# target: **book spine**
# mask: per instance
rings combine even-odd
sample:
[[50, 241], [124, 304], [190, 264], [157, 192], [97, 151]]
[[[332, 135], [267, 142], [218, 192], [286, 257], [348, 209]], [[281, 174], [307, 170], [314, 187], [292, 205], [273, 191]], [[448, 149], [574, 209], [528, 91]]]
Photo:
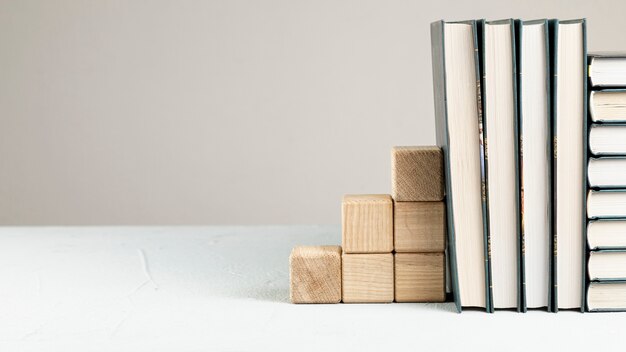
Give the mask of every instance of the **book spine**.
[[[557, 89], [556, 80], [557, 62], [556, 57], [558, 33], [558, 20], [554, 19], [548, 21], [550, 36], [550, 72], [551, 90], [550, 99], [552, 128], [551, 132], [552, 138], [552, 152], [553, 164], [552, 168], [553, 172], [552, 177], [552, 219], [555, 219], [556, 211], [557, 188], [556, 186], [557, 170], [556, 166], [558, 149], [557, 148], [556, 110], [556, 99]], [[550, 291], [552, 298], [549, 302], [554, 313], [558, 312], [558, 302], [557, 267], [558, 253], [557, 240], [558, 236], [556, 226], [553, 226], [552, 232], [551, 251], [552, 255], [551, 266], [551, 280], [552, 288]]]
[[584, 118], [582, 138], [583, 155], [582, 162], [582, 183], [581, 187], [583, 187], [581, 211], [583, 243], [581, 276], [582, 275], [581, 313], [586, 311], [586, 305], [587, 281], [588, 283], [587, 272], [588, 249], [587, 240], [587, 213], [586, 209], [587, 197], [587, 182], [588, 176], [587, 172], [588, 154], [588, 129], [589, 121], [587, 91], [588, 66], [586, 24], [586, 19], [582, 19], [583, 53], [583, 65], [582, 69], [583, 87], [583, 105]]
[[521, 68], [522, 51], [520, 45], [523, 33], [521, 25], [517, 33], [518, 33], [518, 73], [519, 77], [518, 84], [518, 96], [519, 136], [519, 188], [520, 200], [519, 204], [520, 222], [520, 240], [519, 244], [520, 252], [520, 279], [521, 283], [520, 288], [521, 300], [520, 305], [524, 313], [527, 309], [526, 295], [525, 248], [525, 219], [524, 214], [525, 210], [524, 195], [525, 180], [524, 179], [524, 146], [523, 123], [524, 125], [523, 113], [521, 104], [522, 98], [522, 86], [523, 74]]
[[[549, 21], [545, 20], [545, 46], [547, 58], [546, 59], [546, 91], [548, 92], [547, 107], [547, 111], [549, 120], [546, 125], [548, 130], [546, 135], [552, 137], [553, 133], [552, 129], [553, 123], [552, 107], [553, 105], [552, 80], [551, 80], [553, 69], [551, 54], [553, 51], [551, 32]], [[548, 139], [547, 144], [547, 153], [546, 157], [548, 161], [548, 180], [547, 184], [548, 190], [548, 201], [547, 208], [549, 209], [548, 234], [552, 235], [554, 226], [554, 219], [553, 206], [554, 202], [553, 195], [553, 181], [554, 179], [552, 163], [550, 163], [553, 153], [553, 144]], [[548, 286], [548, 311], [552, 311], [552, 274], [554, 269], [552, 259], [552, 248], [553, 242], [550, 236], [547, 245], [549, 249], [548, 252], [549, 279]]]
[[481, 196], [483, 220], [484, 247], [486, 290], [487, 297], [486, 302], [486, 311], [491, 313], [494, 311], [492, 299], [493, 295], [491, 275], [491, 244], [489, 230], [489, 222], [488, 201], [489, 197], [487, 164], [488, 162], [488, 141], [486, 137], [487, 133], [487, 126], [484, 120], [484, 93], [483, 75], [481, 74], [483, 66], [483, 55], [478, 54], [483, 52], [484, 42], [484, 30], [485, 20], [477, 20], [476, 45], [477, 49], [476, 54], [477, 70], [479, 79], [477, 80], [478, 94], [478, 119], [480, 150], [481, 190]]
[[521, 202], [521, 175], [522, 159], [520, 117], [520, 101], [519, 97], [520, 89], [519, 85], [521, 81], [518, 77], [518, 71], [521, 76], [520, 66], [522, 61], [519, 59], [521, 40], [521, 20], [515, 20], [511, 22], [512, 48], [512, 57], [514, 61], [512, 65], [513, 70], [512, 75], [514, 93], [514, 104], [515, 108], [514, 115], [515, 137], [514, 141], [515, 159], [515, 197], [517, 212], [516, 210], [517, 219], [516, 223], [517, 241], [517, 299], [517, 308], [518, 312], [526, 312], [526, 307], [524, 299], [525, 286], [524, 271], [525, 252], [522, 225], [523, 210]]

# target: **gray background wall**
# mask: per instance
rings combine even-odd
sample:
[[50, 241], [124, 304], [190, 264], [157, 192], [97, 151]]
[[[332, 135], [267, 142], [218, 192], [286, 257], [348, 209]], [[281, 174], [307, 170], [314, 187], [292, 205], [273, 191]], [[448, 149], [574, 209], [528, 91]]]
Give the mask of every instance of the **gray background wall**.
[[429, 32], [429, 22], [442, 18], [453, 20], [472, 18], [587, 18], [590, 50], [626, 50], [626, 2], [620, 1], [402, 1], [275, 0], [255, 1], [146, 1], [0, 0], [0, 224], [249, 224], [340, 223], [340, 196], [345, 193], [390, 193], [390, 148], [394, 145], [434, 144]]

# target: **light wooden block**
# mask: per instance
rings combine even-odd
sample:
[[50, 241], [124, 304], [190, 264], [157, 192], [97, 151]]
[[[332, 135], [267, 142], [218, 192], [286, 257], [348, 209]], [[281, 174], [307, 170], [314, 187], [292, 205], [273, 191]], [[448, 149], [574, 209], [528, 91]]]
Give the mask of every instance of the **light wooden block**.
[[390, 253], [393, 249], [393, 202], [390, 195], [344, 195], [342, 203], [342, 245], [345, 253]]
[[341, 300], [341, 255], [342, 251], [340, 246], [297, 246], [292, 251], [290, 257], [290, 298], [292, 303], [339, 303]]
[[443, 253], [395, 253], [395, 302], [441, 302], [445, 301], [445, 258]]
[[444, 179], [443, 156], [441, 149], [433, 146], [425, 146], [421, 147], [396, 147], [392, 148], [392, 192], [393, 198], [397, 201], [441, 201], [444, 196]]
[[342, 257], [342, 299], [344, 303], [385, 303], [392, 302], [394, 298], [394, 259], [393, 254], [389, 253], [385, 254], [348, 254], [344, 253]]
[[396, 252], [444, 252], [446, 244], [446, 227], [445, 206], [445, 202], [395, 202], [394, 207], [394, 248]]

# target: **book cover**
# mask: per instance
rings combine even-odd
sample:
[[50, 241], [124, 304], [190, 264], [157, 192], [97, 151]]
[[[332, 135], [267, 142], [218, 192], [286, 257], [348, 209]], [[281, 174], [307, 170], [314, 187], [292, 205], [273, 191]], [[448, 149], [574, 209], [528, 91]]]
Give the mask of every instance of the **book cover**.
[[[480, 159], [481, 177], [481, 194], [483, 221], [484, 243], [484, 251], [486, 260], [485, 267], [485, 273], [487, 293], [486, 311], [490, 313], [494, 312], [492, 301], [493, 296], [491, 274], [491, 251], [489, 231], [489, 222], [488, 201], [489, 197], [488, 184], [488, 171], [486, 167], [488, 160], [488, 155], [486, 133], [486, 125], [484, 122], [484, 95], [484, 84], [482, 84], [482, 74], [479, 73], [480, 97], [479, 106], [481, 110], [479, 114], [479, 122]], [[483, 40], [483, 31], [485, 19], [476, 20], [477, 40], [478, 47], [482, 47]], [[478, 65], [479, 69], [483, 67], [483, 56], [478, 54]], [[482, 53], [482, 49], [478, 49], [478, 53]]]

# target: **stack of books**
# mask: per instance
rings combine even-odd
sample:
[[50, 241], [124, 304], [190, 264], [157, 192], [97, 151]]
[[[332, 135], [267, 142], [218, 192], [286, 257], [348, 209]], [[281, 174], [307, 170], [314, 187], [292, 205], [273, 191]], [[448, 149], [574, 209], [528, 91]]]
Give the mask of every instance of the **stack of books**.
[[438, 145], [442, 147], [445, 160], [450, 282], [458, 311], [465, 307], [479, 307], [491, 312], [495, 309], [512, 309], [523, 312], [530, 308], [583, 310], [586, 290], [586, 245], [587, 81], [586, 20], [545, 20], [525, 21], [508, 19], [497, 21], [472, 20], [457, 22], [438, 21], [431, 25], [435, 109]]
[[589, 219], [587, 232], [588, 236], [589, 253], [588, 270], [590, 282], [587, 297], [588, 309], [592, 311], [626, 310], [626, 54], [594, 54], [589, 56], [589, 87], [591, 91], [589, 98], [590, 123], [589, 128], [589, 149], [591, 154], [588, 164], [588, 181], [589, 189], [587, 212]]

